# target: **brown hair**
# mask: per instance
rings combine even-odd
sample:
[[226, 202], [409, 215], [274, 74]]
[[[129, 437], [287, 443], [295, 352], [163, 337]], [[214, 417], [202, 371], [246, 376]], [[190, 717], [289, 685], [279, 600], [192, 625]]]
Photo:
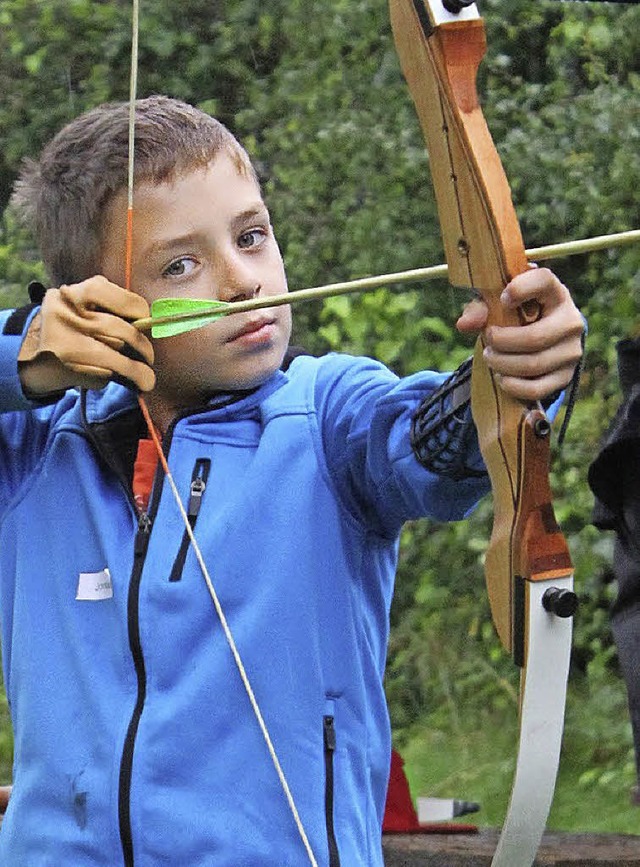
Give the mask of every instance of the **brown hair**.
[[[53, 285], [78, 282], [95, 274], [100, 258], [104, 212], [111, 198], [127, 185], [129, 105], [125, 102], [104, 104], [77, 118], [62, 129], [45, 148], [38, 161], [27, 161], [15, 188], [12, 200], [21, 216], [34, 233], [46, 268]], [[152, 96], [135, 102], [135, 181], [167, 182], [180, 173], [205, 166], [222, 150], [231, 155], [240, 172], [255, 177], [248, 155], [228, 129], [212, 117], [188, 104], [163, 96]]]

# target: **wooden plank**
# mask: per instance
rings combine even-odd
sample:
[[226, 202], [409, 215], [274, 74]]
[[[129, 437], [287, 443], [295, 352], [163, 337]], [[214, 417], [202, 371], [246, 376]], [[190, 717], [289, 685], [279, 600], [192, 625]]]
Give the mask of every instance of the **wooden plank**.
[[[476, 835], [444, 835], [432, 834], [410, 835], [383, 835], [383, 847], [386, 867], [489, 867], [498, 839], [498, 831], [482, 830]], [[545, 833], [534, 867], [615, 867], [640, 867], [640, 836], [607, 834], [572, 833]]]

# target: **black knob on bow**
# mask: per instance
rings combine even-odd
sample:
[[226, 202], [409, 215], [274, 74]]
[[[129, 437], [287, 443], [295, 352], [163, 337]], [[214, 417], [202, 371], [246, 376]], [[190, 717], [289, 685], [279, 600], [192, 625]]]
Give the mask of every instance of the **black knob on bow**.
[[460, 12], [464, 8], [472, 5], [475, 0], [443, 0], [443, 5], [447, 11], [456, 14]]
[[578, 597], [573, 591], [552, 587], [545, 591], [542, 597], [542, 605], [546, 611], [552, 613], [561, 618], [568, 618], [573, 616], [578, 608], [579, 602]]

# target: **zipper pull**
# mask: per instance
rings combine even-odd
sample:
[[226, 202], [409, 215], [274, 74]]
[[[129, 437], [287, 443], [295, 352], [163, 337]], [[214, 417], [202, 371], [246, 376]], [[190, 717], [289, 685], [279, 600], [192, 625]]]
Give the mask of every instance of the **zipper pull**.
[[138, 526], [135, 538], [134, 549], [134, 556], [137, 557], [144, 555], [148, 546], [152, 524], [152, 522], [149, 516], [146, 512], [141, 512], [138, 517]]
[[192, 528], [200, 510], [203, 495], [205, 491], [210, 470], [211, 460], [207, 458], [197, 458], [193, 471], [190, 488], [190, 495], [188, 505], [187, 512]]
[[323, 716], [323, 729], [325, 749], [330, 752], [334, 752], [336, 748], [336, 735], [334, 722], [334, 718], [331, 716]]
[[[189, 497], [186, 511], [188, 522], [192, 530], [195, 529], [197, 518], [202, 504], [202, 500], [207, 484], [212, 460], [208, 458], [198, 458], [195, 463], [192, 474], [189, 492]], [[190, 543], [189, 535], [185, 529], [180, 546], [171, 570], [169, 577], [170, 582], [180, 581]]]
[[203, 477], [197, 477], [191, 482], [190, 491], [190, 496], [187, 514], [190, 519], [194, 519], [197, 517], [200, 510], [203, 495], [206, 488], [206, 483]]

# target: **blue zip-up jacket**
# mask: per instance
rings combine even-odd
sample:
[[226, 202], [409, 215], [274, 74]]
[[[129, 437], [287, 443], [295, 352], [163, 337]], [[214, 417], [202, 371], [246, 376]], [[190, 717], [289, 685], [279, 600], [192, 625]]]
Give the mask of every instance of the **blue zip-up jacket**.
[[[205, 584], [166, 479], [157, 477], [148, 516], [138, 517], [127, 478], [113, 459], [120, 429], [137, 412], [134, 394], [113, 383], [100, 392], [68, 392], [51, 406], [32, 406], [21, 393], [16, 361], [21, 336], [10, 326], [0, 338], [0, 612], [4, 673], [15, 736], [14, 789], [0, 835], [0, 864], [16, 867], [304, 867], [309, 861]], [[408, 440], [412, 414], [443, 376], [428, 371], [401, 380], [374, 361], [332, 354], [320, 359], [300, 357], [254, 392], [225, 405], [215, 402], [177, 421], [165, 439], [164, 449], [319, 866], [380, 867], [381, 827], [389, 766], [390, 732], [382, 684], [399, 532], [405, 520], [427, 515], [445, 520], [462, 518], [487, 489], [486, 478], [456, 482], [430, 474], [417, 462]], [[0, 313], [0, 332], [10, 314]]]

